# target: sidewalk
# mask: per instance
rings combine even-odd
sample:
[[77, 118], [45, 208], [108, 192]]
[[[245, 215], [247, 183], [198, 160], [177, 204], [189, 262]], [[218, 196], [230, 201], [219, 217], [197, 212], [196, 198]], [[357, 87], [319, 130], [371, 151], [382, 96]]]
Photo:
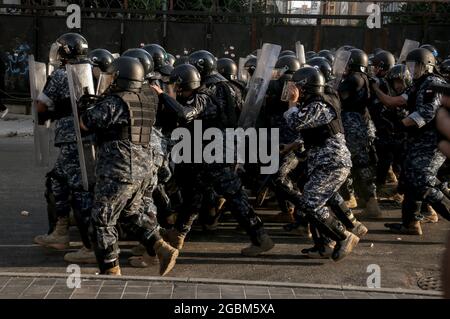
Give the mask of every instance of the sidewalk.
[[34, 274], [12, 273], [0, 273], [0, 299], [431, 299], [441, 298], [441, 292], [398, 289], [371, 289], [363, 287], [281, 283], [187, 278], [173, 278], [124, 276], [116, 278], [105, 276], [82, 275], [80, 288], [67, 288], [67, 275], [57, 274]]
[[4, 119], [0, 119], [0, 138], [2, 137], [25, 136], [29, 136], [33, 135], [33, 121], [31, 115], [24, 115], [8, 113]]

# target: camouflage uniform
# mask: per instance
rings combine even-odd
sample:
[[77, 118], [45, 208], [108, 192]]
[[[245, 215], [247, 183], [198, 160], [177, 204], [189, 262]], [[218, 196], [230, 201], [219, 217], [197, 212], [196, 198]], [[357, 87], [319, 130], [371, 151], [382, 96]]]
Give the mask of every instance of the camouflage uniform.
[[362, 84], [358, 82], [364, 82], [364, 76], [356, 72], [346, 77], [340, 85], [338, 90], [341, 97], [342, 105], [342, 122], [344, 127], [346, 144], [351, 154], [351, 158], [353, 166], [352, 171], [352, 179], [346, 183], [346, 191], [351, 194], [353, 190], [348, 188], [354, 181], [359, 197], [367, 201], [371, 197], [376, 197], [374, 158], [374, 153], [371, 147], [375, 139], [375, 134], [376, 130], [367, 109], [368, 101], [370, 94], [368, 84]]
[[109, 134], [114, 135], [118, 129], [129, 125], [130, 114], [127, 105], [119, 96], [109, 95], [99, 101], [82, 115], [82, 121], [87, 128], [96, 132], [99, 140], [97, 155], [96, 176], [96, 184], [94, 192], [94, 202], [92, 212], [92, 226], [91, 233], [96, 255], [101, 272], [118, 265], [118, 234], [116, 225], [119, 221], [126, 232], [135, 235], [147, 249], [149, 254], [154, 255], [153, 246], [156, 241], [160, 239], [159, 227], [155, 220], [144, 213], [145, 209], [144, 193], [149, 187], [152, 181], [154, 169], [153, 160], [153, 149], [148, 145], [138, 145], [133, 143], [128, 139], [109, 138]]
[[[296, 206], [300, 208], [312, 224], [322, 231], [325, 235], [335, 240], [341, 240], [346, 237], [342, 235], [345, 230], [344, 225], [333, 216], [326, 205], [329, 200], [334, 197], [344, 182], [348, 175], [352, 166], [350, 154], [345, 144], [345, 139], [343, 133], [338, 133], [325, 139], [322, 143], [306, 146], [307, 154], [307, 180], [304, 186], [303, 193], [295, 202]], [[327, 125], [337, 118], [338, 116], [334, 108], [323, 102], [319, 101], [315, 101], [306, 103], [299, 108], [295, 107], [290, 109], [285, 113], [285, 117], [289, 126], [294, 129], [300, 132], [310, 129], [318, 128]]]
[[404, 200], [402, 206], [402, 214], [403, 224], [406, 225], [415, 220], [420, 219], [419, 208], [421, 200], [427, 202], [439, 213], [448, 219], [448, 208], [443, 210], [440, 204], [444, 197], [443, 193], [437, 186], [436, 174], [445, 160], [444, 156], [438, 149], [439, 134], [434, 124], [435, 115], [440, 105], [440, 96], [430, 89], [430, 85], [445, 83], [442, 79], [434, 75], [428, 75], [418, 80], [402, 95], [407, 101], [409, 114], [408, 117], [416, 123], [418, 127], [410, 128], [407, 129], [408, 134], [405, 158], [403, 165], [399, 182], [399, 191], [404, 192]]
[[[175, 177], [182, 193], [183, 203], [175, 225], [176, 229], [183, 234], [188, 233], [204, 202], [204, 194], [209, 195], [212, 189], [217, 195], [225, 198], [228, 207], [238, 222], [247, 232], [255, 245], [259, 245], [258, 239], [264, 232], [261, 221], [250, 205], [246, 194], [242, 188], [240, 179], [236, 173], [233, 164], [223, 164], [219, 163], [205, 164], [180, 163], [175, 166]], [[193, 132], [193, 120], [202, 120], [203, 129], [210, 127], [223, 127], [220, 117], [221, 111], [220, 106], [212, 100], [210, 91], [201, 88], [188, 99], [179, 99], [179, 102], [165, 94], [160, 94], [160, 99], [167, 105], [173, 105], [183, 126]]]
[[[293, 203], [293, 198], [296, 198], [302, 194], [296, 185], [296, 177], [298, 178], [304, 168], [301, 164], [304, 161], [300, 159], [300, 154], [296, 151], [292, 151], [280, 156], [280, 164], [278, 172], [272, 178], [274, 189], [281, 211], [285, 213], [289, 211], [290, 206], [287, 201]], [[299, 138], [299, 133], [294, 130], [288, 125], [284, 116], [284, 112], [288, 110], [288, 103], [280, 101], [284, 81], [272, 80], [269, 85], [268, 96], [266, 100], [265, 113], [267, 124], [270, 128], [279, 128], [279, 143], [287, 145], [296, 142]]]
[[[84, 244], [89, 248], [90, 244], [87, 235], [87, 221], [90, 215], [90, 209], [92, 205], [92, 194], [83, 189], [76, 139], [74, 124], [70, 103], [70, 96], [67, 78], [67, 74], [65, 68], [58, 68], [52, 74], [43, 91], [37, 98], [48, 106], [48, 110], [56, 120], [55, 129], [55, 146], [60, 149], [54, 168], [46, 175], [47, 179], [46, 184], [46, 194], [47, 202], [51, 205], [50, 198], [52, 194], [55, 201], [55, 210], [57, 217], [68, 217], [72, 207], [78, 223]], [[92, 138], [92, 136], [87, 136], [86, 139]]]
[[[404, 131], [400, 127], [402, 119], [407, 116], [408, 112], [404, 109], [389, 109], [384, 106], [374, 94], [374, 97], [369, 108], [370, 114], [376, 128], [376, 145], [378, 161], [377, 165], [376, 184], [377, 186], [381, 186], [385, 184], [390, 166], [392, 165], [394, 172], [400, 172], [406, 136]], [[380, 83], [380, 89], [386, 94], [393, 96], [393, 91], [389, 86], [386, 80], [379, 78]]]
[[[144, 205], [143, 212], [147, 214], [152, 218], [156, 218], [157, 213], [158, 209], [155, 203], [153, 198], [153, 194], [157, 189], [160, 184], [161, 187], [165, 183], [171, 178], [172, 174], [169, 165], [169, 160], [167, 150], [167, 146], [165, 138], [160, 131], [155, 126], [152, 129], [151, 141], [150, 146], [152, 150], [153, 158], [153, 170], [151, 174], [152, 178], [149, 185], [144, 194], [143, 201], [144, 199]], [[161, 192], [162, 190], [158, 190]]]

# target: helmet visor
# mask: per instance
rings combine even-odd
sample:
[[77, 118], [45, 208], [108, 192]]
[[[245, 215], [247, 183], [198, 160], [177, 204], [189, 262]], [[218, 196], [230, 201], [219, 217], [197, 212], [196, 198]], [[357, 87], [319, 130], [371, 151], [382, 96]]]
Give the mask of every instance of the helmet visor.
[[423, 75], [425, 71], [425, 67], [423, 64], [410, 61], [407, 61], [406, 63], [407, 69], [411, 75], [411, 76], [414, 80], [418, 79]]
[[56, 64], [60, 63], [60, 60], [61, 58], [59, 54], [59, 50], [61, 46], [59, 43], [55, 42], [53, 43], [52, 43], [49, 54], [49, 63], [52, 64]]

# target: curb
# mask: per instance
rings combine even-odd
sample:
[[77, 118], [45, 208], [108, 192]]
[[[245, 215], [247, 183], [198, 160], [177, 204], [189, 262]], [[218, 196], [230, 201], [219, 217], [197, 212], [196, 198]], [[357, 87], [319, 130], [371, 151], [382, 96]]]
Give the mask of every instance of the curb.
[[[296, 288], [319, 289], [324, 289], [342, 291], [369, 292], [374, 293], [381, 293], [400, 294], [442, 297], [443, 292], [439, 291], [434, 291], [396, 288], [369, 288], [361, 286], [332, 285], [324, 284], [292, 283], [264, 281], [255, 281], [224, 279], [197, 278], [187, 277], [166, 277], [144, 276], [127, 276], [113, 277], [106, 275], [96, 275], [82, 274], [80, 278], [88, 280], [104, 280], [127, 281], [171, 282], [203, 284], [245, 285], [250, 286], [264, 286], [277, 287]], [[25, 277], [48, 278], [67, 278], [68, 275], [59, 273], [31, 273], [9, 272], [0, 272], [0, 277]]]

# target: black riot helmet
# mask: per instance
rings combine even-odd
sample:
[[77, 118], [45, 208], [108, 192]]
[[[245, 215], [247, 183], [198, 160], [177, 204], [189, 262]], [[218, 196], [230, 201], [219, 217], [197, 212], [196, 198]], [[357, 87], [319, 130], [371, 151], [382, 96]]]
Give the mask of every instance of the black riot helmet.
[[141, 63], [137, 58], [126, 56], [121, 56], [114, 61], [111, 66], [111, 73], [114, 75], [113, 86], [116, 90], [125, 91], [129, 91], [138, 92], [141, 90], [145, 75], [144, 68]]
[[327, 59], [330, 65], [332, 65], [334, 61], [334, 57], [333, 53], [329, 50], [322, 50], [318, 52], [318, 56]]
[[382, 50], [374, 54], [373, 58], [371, 59], [370, 64], [376, 67], [378, 67], [385, 71], [388, 71], [395, 63], [395, 58], [391, 52]]
[[439, 55], [437, 50], [433, 45], [429, 44], [424, 44], [419, 47], [422, 48], [429, 50], [432, 53], [435, 58], [437, 58]]
[[52, 46], [50, 54], [50, 62], [55, 62], [59, 60], [65, 61], [74, 60], [79, 60], [85, 58], [88, 52], [88, 43], [86, 39], [81, 35], [77, 33], [65, 33], [58, 38]]
[[237, 79], [238, 69], [237, 65], [232, 59], [226, 58], [221, 58], [217, 60], [217, 69], [219, 73], [227, 79], [230, 80], [235, 80]]
[[349, 51], [351, 54], [348, 62], [348, 66], [351, 71], [361, 72], [365, 72], [367, 71], [368, 63], [368, 57], [366, 53], [362, 50], [358, 49], [353, 49]]
[[305, 56], [306, 60], [307, 60], [316, 56], [317, 56], [317, 53], [314, 51], [307, 51], [305, 54]]
[[144, 70], [145, 78], [148, 79], [154, 77], [154, 65], [152, 57], [146, 50], [139, 48], [132, 48], [134, 49], [129, 49], [122, 54], [122, 56], [126, 56], [136, 58], [140, 61], [143, 66]]
[[257, 58], [253, 56], [252, 56], [245, 62], [244, 67], [250, 75], [251, 77], [256, 69], [257, 63]]
[[285, 68], [286, 71], [283, 73], [288, 74], [292, 74], [298, 70], [299, 70], [301, 66], [299, 61], [295, 56], [287, 55], [286, 55], [279, 58], [275, 65], [275, 69], [281, 69]]
[[299, 87], [302, 92], [308, 94], [320, 94], [324, 92], [325, 83], [325, 79], [321, 72], [315, 67], [307, 66], [308, 67], [303, 67], [298, 70], [292, 75], [292, 80], [298, 88]]
[[95, 49], [89, 52], [87, 56], [94, 66], [96, 66], [103, 72], [107, 72], [110, 66], [114, 60], [114, 57], [111, 52], [105, 49], [104, 49], [98, 48], [100, 49]]
[[413, 79], [419, 79], [423, 75], [427, 73], [433, 73], [434, 69], [436, 65], [436, 60], [432, 52], [427, 49], [423, 48], [418, 48], [410, 51], [406, 58], [406, 64], [410, 72]]
[[167, 54], [167, 63], [172, 66], [174, 66], [174, 64], [176, 60], [176, 59], [172, 54], [168, 53]]
[[296, 53], [294, 51], [290, 50], [284, 50], [280, 52], [279, 57], [280, 58], [284, 56], [296, 56]]
[[178, 86], [178, 90], [182, 91], [193, 90], [198, 89], [201, 85], [201, 76], [197, 68], [192, 65], [188, 64], [181, 64], [176, 66], [172, 72], [170, 76], [169, 82]]
[[428, 49], [422, 48], [416, 48], [418, 49], [414, 49], [409, 52], [406, 58], [406, 62], [412, 62], [421, 63], [425, 65], [430, 65], [435, 66], [436, 62], [434, 55]]
[[148, 44], [143, 47], [144, 51], [145, 50], [152, 56], [154, 64], [154, 69], [155, 71], [165, 75], [169, 75], [172, 71], [172, 67], [168, 64], [167, 58], [167, 54], [163, 47], [157, 44]]
[[322, 73], [324, 77], [326, 82], [333, 80], [332, 67], [331, 65], [326, 58], [317, 56], [311, 59], [307, 62], [310, 66], [318, 68], [321, 73]]
[[401, 64], [396, 64], [390, 69], [386, 75], [386, 80], [392, 85], [393, 81], [396, 80], [402, 80], [404, 84], [405, 88], [408, 87], [412, 84], [412, 79], [411, 75], [406, 66], [407, 65]]
[[196, 67], [202, 77], [203, 78], [213, 74], [217, 74], [217, 63], [215, 58], [213, 54], [208, 51], [204, 50], [200, 50], [194, 52], [189, 55], [189, 64], [190, 64]]
[[440, 72], [444, 77], [448, 82], [450, 79], [450, 59], [445, 59], [439, 66], [439, 70]]
[[217, 70], [217, 61], [213, 54], [205, 50], [201, 50], [193, 52], [189, 56], [189, 64], [190, 64], [196, 67], [200, 74], [202, 79], [202, 82], [208, 86], [215, 83], [222, 82], [226, 81], [226, 78], [221, 75]]

